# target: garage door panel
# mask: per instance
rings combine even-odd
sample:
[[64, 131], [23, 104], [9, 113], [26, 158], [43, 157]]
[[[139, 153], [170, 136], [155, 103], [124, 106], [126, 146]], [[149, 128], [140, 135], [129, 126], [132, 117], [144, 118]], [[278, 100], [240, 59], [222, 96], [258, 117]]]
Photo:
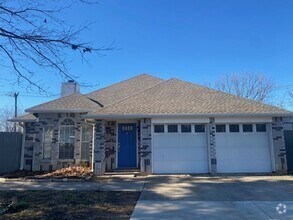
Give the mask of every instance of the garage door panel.
[[208, 173], [208, 158], [206, 138], [206, 134], [197, 135], [193, 133], [187, 134], [180, 133], [172, 134], [153, 134], [153, 161], [154, 173]]
[[219, 173], [232, 173], [267, 172], [272, 172], [271, 166], [270, 151], [269, 144], [268, 135], [265, 131], [264, 133], [253, 132], [248, 134], [240, 133], [235, 134], [231, 133], [226, 133], [216, 134], [216, 143], [217, 165], [217, 169]]
[[161, 134], [157, 135], [158, 134], [154, 135], [154, 144], [160, 146], [160, 148], [169, 148], [171, 144], [175, 146], [179, 146], [180, 144], [180, 137], [177, 135], [171, 136], [173, 135], [165, 134]]
[[154, 156], [154, 160], [168, 161], [172, 161], [191, 160], [202, 160], [206, 160], [207, 153], [205, 148], [203, 147], [197, 147], [199, 148], [191, 147], [186, 147], [182, 148], [178, 147], [170, 147], [167, 152], [165, 148], [161, 148], [156, 149]]

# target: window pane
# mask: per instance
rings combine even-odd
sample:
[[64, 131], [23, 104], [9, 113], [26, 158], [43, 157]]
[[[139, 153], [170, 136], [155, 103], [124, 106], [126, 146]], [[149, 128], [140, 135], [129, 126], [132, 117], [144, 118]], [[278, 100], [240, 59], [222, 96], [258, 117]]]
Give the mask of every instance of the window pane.
[[164, 125], [154, 125], [154, 132], [157, 133], [164, 133]]
[[62, 159], [74, 159], [74, 150], [75, 134], [75, 130], [74, 121], [71, 119], [68, 118], [64, 120], [61, 123], [59, 130], [59, 158]]
[[178, 126], [176, 125], [168, 125], [168, 133], [177, 133], [178, 131]]
[[243, 132], [253, 132], [253, 128], [252, 124], [243, 124]]
[[83, 125], [82, 128], [82, 136], [81, 141], [87, 142], [90, 141], [91, 134], [92, 128], [92, 126], [88, 125]]
[[52, 141], [53, 127], [51, 126], [49, 127], [45, 127], [44, 134], [44, 142], [51, 142]]
[[226, 132], [226, 126], [224, 125], [216, 125], [216, 132]]
[[51, 157], [52, 142], [53, 128], [52, 126], [46, 126], [44, 129], [44, 131], [43, 136], [44, 134], [43, 141], [43, 159], [50, 159]]
[[51, 152], [52, 146], [51, 148], [52, 144], [50, 143], [44, 143], [43, 146], [43, 159], [51, 159]]
[[64, 119], [60, 124], [61, 125], [74, 125], [74, 121], [72, 119], [68, 118]]
[[89, 160], [90, 143], [82, 143], [81, 146], [81, 159], [84, 160]]
[[198, 133], [205, 132], [205, 126], [203, 125], [195, 125], [195, 132]]
[[256, 131], [259, 132], [266, 132], [266, 124], [256, 124]]
[[65, 143], [67, 144], [60, 144], [59, 147], [59, 159], [74, 159], [74, 145], [69, 143]]
[[191, 125], [181, 125], [181, 132], [184, 133], [191, 133]]
[[232, 132], [239, 132], [239, 125], [237, 124], [231, 124], [233, 125], [229, 125], [229, 131]]

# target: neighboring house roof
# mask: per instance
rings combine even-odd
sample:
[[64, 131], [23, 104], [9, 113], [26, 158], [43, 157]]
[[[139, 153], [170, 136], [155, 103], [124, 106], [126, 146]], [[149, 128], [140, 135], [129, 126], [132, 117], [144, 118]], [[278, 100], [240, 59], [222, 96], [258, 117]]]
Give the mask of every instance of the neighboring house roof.
[[26, 115], [22, 115], [11, 119], [8, 121], [15, 122], [36, 122], [37, 120], [37, 118], [32, 114], [24, 114]]
[[264, 104], [254, 101], [238, 97], [227, 93], [221, 92], [205, 87], [176, 79], [170, 79], [140, 93], [103, 108], [94, 111], [85, 116], [98, 118], [128, 115], [136, 116], [175, 115], [233, 115], [264, 114], [291, 114], [293, 113], [273, 106]]

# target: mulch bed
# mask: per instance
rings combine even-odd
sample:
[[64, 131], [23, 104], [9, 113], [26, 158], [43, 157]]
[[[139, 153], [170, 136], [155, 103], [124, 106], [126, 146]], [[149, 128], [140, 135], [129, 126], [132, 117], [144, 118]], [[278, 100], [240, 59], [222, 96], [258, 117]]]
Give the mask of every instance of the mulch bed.
[[22, 178], [23, 179], [60, 179], [64, 178], [73, 179], [85, 179], [90, 178], [94, 175], [91, 171], [90, 167], [80, 166], [71, 166], [71, 167], [59, 169], [54, 171], [18, 171], [0, 176], [0, 177], [10, 179]]
[[[140, 195], [140, 192], [114, 192], [92, 191], [0, 191], [0, 219], [66, 219], [77, 219], [81, 220], [86, 219], [128, 219], [130, 218], [136, 203]], [[1, 214], [5, 208], [7, 211]], [[10, 206], [8, 210], [6, 209]]]

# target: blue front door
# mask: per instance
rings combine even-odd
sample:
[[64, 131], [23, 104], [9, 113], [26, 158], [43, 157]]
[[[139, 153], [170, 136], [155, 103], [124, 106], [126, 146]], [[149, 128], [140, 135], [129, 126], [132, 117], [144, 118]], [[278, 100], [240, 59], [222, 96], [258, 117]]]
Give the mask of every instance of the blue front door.
[[118, 124], [118, 168], [132, 168], [137, 167], [136, 160], [137, 153], [136, 146], [136, 124], [134, 123], [129, 123], [125, 124]]

